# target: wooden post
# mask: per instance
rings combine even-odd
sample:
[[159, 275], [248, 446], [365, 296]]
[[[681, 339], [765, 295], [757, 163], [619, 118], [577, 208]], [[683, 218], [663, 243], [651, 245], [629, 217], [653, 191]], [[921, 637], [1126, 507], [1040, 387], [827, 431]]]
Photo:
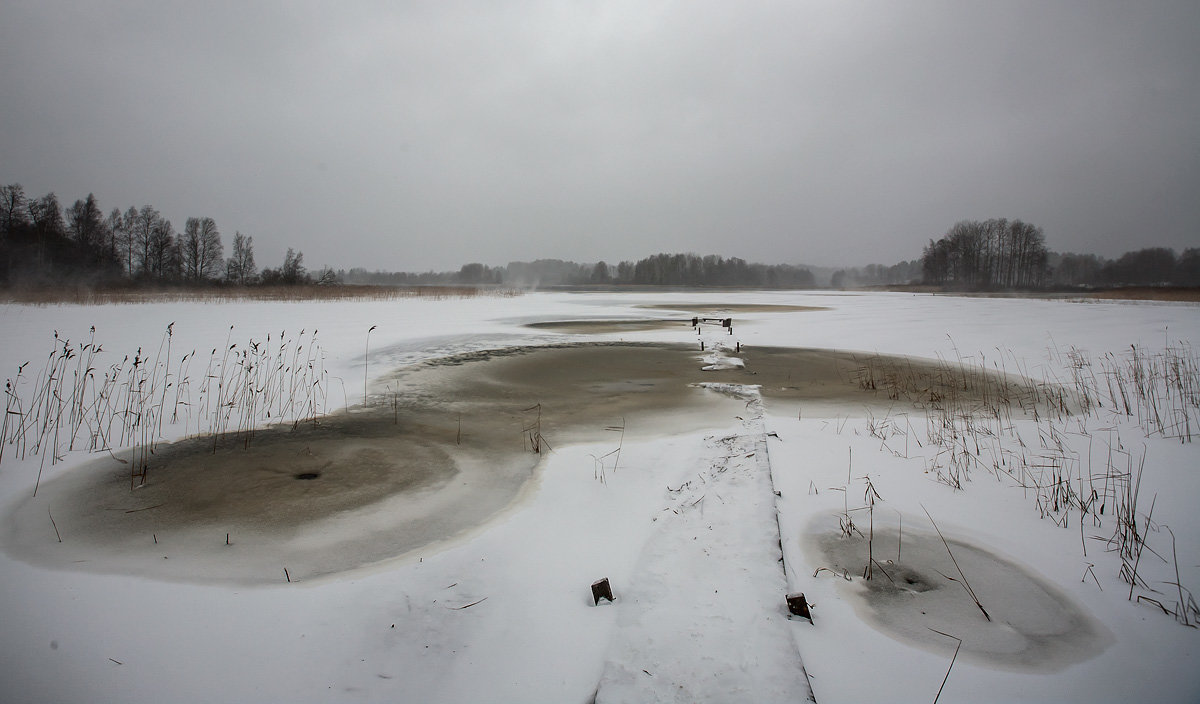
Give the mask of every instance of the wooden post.
[[591, 589], [595, 605], [597, 605], [602, 597], [610, 602], [614, 602], [614, 598], [608, 578], [602, 578], [592, 584]]
[[812, 624], [812, 615], [808, 604], [803, 593], [792, 593], [785, 596], [790, 614], [802, 617], [808, 619]]

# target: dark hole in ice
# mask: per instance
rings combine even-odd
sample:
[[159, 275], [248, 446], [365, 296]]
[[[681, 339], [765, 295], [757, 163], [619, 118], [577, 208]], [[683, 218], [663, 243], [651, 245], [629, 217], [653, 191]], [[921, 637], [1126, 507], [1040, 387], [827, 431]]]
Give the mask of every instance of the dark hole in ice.
[[923, 574], [905, 565], [888, 564], [888, 570], [896, 586], [911, 592], [924, 592], [940, 588], [937, 583], [929, 579]]
[[314, 480], [320, 477], [320, 473], [314, 472], [307, 472], [294, 475], [295, 480]]

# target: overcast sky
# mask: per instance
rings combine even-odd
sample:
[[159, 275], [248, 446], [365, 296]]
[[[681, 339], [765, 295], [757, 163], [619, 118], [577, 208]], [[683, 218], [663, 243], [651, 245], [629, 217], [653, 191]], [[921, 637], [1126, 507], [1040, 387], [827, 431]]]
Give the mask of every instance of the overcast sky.
[[228, 247], [235, 230], [254, 237], [259, 266], [278, 266], [287, 245], [304, 251], [306, 265], [396, 270], [456, 269], [469, 260], [495, 265], [537, 258], [617, 261], [662, 252], [712, 253], [771, 263], [854, 265], [917, 258], [923, 245], [961, 219], [1020, 218], [1044, 227], [1050, 249], [1115, 255], [1144, 246], [1200, 247], [1200, 2], [1009, 1], [965, 2], [496, 2], [69, 2], [0, 0], [0, 182], [19, 182], [32, 197], [55, 191], [65, 206], [93, 191], [105, 210], [152, 204], [180, 228], [188, 216], [213, 216]]

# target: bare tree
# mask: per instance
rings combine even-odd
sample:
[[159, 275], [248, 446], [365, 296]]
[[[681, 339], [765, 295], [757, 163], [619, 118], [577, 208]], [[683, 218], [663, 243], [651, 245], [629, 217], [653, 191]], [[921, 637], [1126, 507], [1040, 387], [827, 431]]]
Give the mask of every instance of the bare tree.
[[180, 236], [179, 246], [183, 265], [184, 277], [190, 281], [195, 281], [199, 279], [198, 269], [200, 260], [202, 256], [202, 247], [200, 233], [200, 218], [190, 216], [186, 221], [184, 234]]
[[257, 277], [257, 268], [254, 260], [253, 247], [253, 238], [245, 236], [239, 232], [235, 232], [232, 249], [232, 253], [226, 265], [226, 277], [229, 282], [241, 285], [247, 285], [253, 283]]
[[1017, 220], [1010, 221], [1002, 218], [983, 221], [962, 221], [955, 224], [938, 242], [931, 241], [924, 251], [922, 259], [922, 268], [926, 283], [977, 289], [1032, 287], [1040, 286], [1045, 282], [1048, 258], [1043, 231], [1039, 227]]
[[313, 281], [317, 286], [330, 286], [339, 285], [342, 283], [338, 273], [334, 271], [331, 267], [327, 266], [322, 268]]
[[1014, 273], [1007, 285], [1027, 288], [1041, 285], [1045, 277], [1047, 257], [1042, 228], [1014, 219], [1007, 228], [1011, 249], [1011, 269]]
[[68, 228], [68, 232], [79, 248], [82, 255], [89, 258], [94, 259], [96, 253], [102, 249], [104, 242], [104, 217], [93, 194], [89, 193], [86, 199], [77, 200], [66, 212]]
[[21, 227], [29, 224], [26, 208], [28, 203], [22, 187], [18, 182], [5, 186], [0, 186], [0, 234], [6, 234], [12, 232]]
[[138, 276], [163, 280], [181, 279], [183, 266], [181, 251], [171, 222], [163, 217], [156, 209], [149, 205], [144, 205], [136, 214], [132, 228], [132, 237], [138, 260]]
[[142, 276], [149, 277], [155, 274], [153, 253], [155, 242], [155, 231], [162, 218], [158, 211], [149, 205], [145, 205], [135, 213], [132, 208], [126, 214], [127, 219], [132, 213], [131, 233], [133, 248], [137, 254], [138, 273]]
[[161, 280], [168, 280], [180, 278], [182, 271], [182, 261], [172, 224], [160, 216], [155, 222], [151, 230], [147, 249], [149, 257], [149, 274]]
[[104, 247], [107, 258], [117, 266], [124, 268], [124, 261], [122, 250], [124, 223], [124, 219], [119, 208], [114, 207], [104, 222], [104, 230], [105, 238]]
[[34, 229], [37, 242], [37, 264], [44, 265], [46, 258], [46, 251], [48, 243], [64, 237], [66, 230], [60, 205], [56, 195], [52, 192], [36, 200], [27, 201], [27, 206]]
[[220, 240], [219, 232], [213, 219], [208, 217], [199, 218], [191, 217], [186, 221], [185, 230], [179, 245], [184, 276], [190, 281], [197, 282], [212, 278], [216, 273], [219, 264], [223, 259], [223, 246]]
[[307, 283], [308, 278], [306, 270], [303, 264], [303, 252], [294, 252], [293, 248], [288, 248], [286, 253], [284, 262], [280, 270], [280, 278], [282, 283], [292, 285], [303, 283]]
[[224, 250], [219, 231], [213, 219], [209, 217], [204, 217], [201, 223], [201, 238], [203, 246], [203, 255], [200, 262], [199, 273], [200, 277], [204, 279], [219, 277], [219, 269], [224, 258]]
[[136, 207], [130, 206], [121, 217], [121, 225], [118, 242], [127, 275], [132, 278], [135, 274], [135, 254], [138, 250], [137, 241], [135, 234], [138, 228], [139, 212]]

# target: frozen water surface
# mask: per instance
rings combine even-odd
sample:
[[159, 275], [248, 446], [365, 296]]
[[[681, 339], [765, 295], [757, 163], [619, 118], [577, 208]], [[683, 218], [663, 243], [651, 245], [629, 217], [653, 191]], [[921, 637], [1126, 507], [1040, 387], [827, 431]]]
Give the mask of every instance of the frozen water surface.
[[[1103, 495], [1106, 475], [1141, 471], [1138, 523], [1148, 537], [1135, 593], [1174, 609], [1200, 580], [1200, 521], [1192, 505], [1200, 490], [1196, 444], [1153, 432], [1110, 408], [1053, 418], [1020, 403], [984, 422], [1011, 382], [1070, 389], [1081, 358], [1103, 379], [1100, 360], [1200, 340], [1197, 306], [884, 294], [674, 293], [532, 293], [516, 298], [396, 301], [0, 307], [0, 366], [11, 379], [24, 361], [23, 399], [58, 335], [79, 343], [94, 325], [108, 364], [157, 347], [174, 321], [173, 356], [316, 330], [329, 378], [331, 418], [376, 416], [377, 434], [348, 442], [282, 433], [279, 446], [304, 451], [291, 462], [258, 464], [274, 443], [266, 432], [249, 447], [188, 455], [181, 473], [200, 473], [216, 457], [229, 474], [211, 479], [208, 503], [173, 508], [186, 528], [155, 535], [153, 501], [128, 487], [128, 475], [106, 452], [21, 458], [7, 445], [0, 468], [5, 553], [0, 556], [0, 688], [8, 701], [675, 701], [786, 700], [851, 701], [932, 701], [948, 670], [954, 643], [929, 627], [964, 640], [941, 697], [948, 701], [1197, 701], [1197, 632], [1130, 591], [1113, 536], [1113, 502], [1103, 515], [1042, 509], [1028, 471], [1056, 461]], [[428, 381], [397, 370], [440, 358], [503, 348], [588, 343], [584, 357], [622, 340], [661, 362], [601, 356], [560, 364], [571, 348], [428, 368]], [[952, 487], [949, 452], [935, 441], [947, 399], [980, 427], [966, 453], [980, 463]], [[879, 494], [874, 507], [880, 565], [906, 587], [862, 580], [861, 538], [839, 538], [842, 514], [864, 529], [867, 479]], [[655, 316], [645, 308], [734, 317], [734, 332], [611, 325]], [[919, 372], [920, 362], [989, 371], [971, 382], [977, 400], [955, 399]], [[524, 409], [541, 402], [547, 451], [536, 455], [523, 449]], [[992, 623], [968, 597], [924, 511], [934, 517]], [[746, 366], [702, 371], [700, 339], [739, 360]], [[97, 490], [89, 505], [135, 521], [125, 533], [104, 527], [111, 517], [80, 510], [81, 486]], [[339, 472], [352, 465], [377, 476], [379, 495], [360, 494]], [[164, 425], [159, 439], [164, 463], [196, 425]], [[815, 622], [788, 620], [783, 594], [804, 591]], [[608, 576], [617, 602], [592, 606], [589, 584]], [[329, 509], [317, 516], [282, 510], [308, 495]], [[254, 517], [221, 513], [252, 499], [263, 509]], [[398, 397], [426, 409], [405, 419]], [[570, 320], [559, 330], [524, 324]], [[427, 426], [399, 441], [392, 430]], [[491, 402], [492, 420], [470, 417]], [[1003, 457], [1010, 472], [987, 469]], [[504, 374], [477, 372], [496, 362]]]

